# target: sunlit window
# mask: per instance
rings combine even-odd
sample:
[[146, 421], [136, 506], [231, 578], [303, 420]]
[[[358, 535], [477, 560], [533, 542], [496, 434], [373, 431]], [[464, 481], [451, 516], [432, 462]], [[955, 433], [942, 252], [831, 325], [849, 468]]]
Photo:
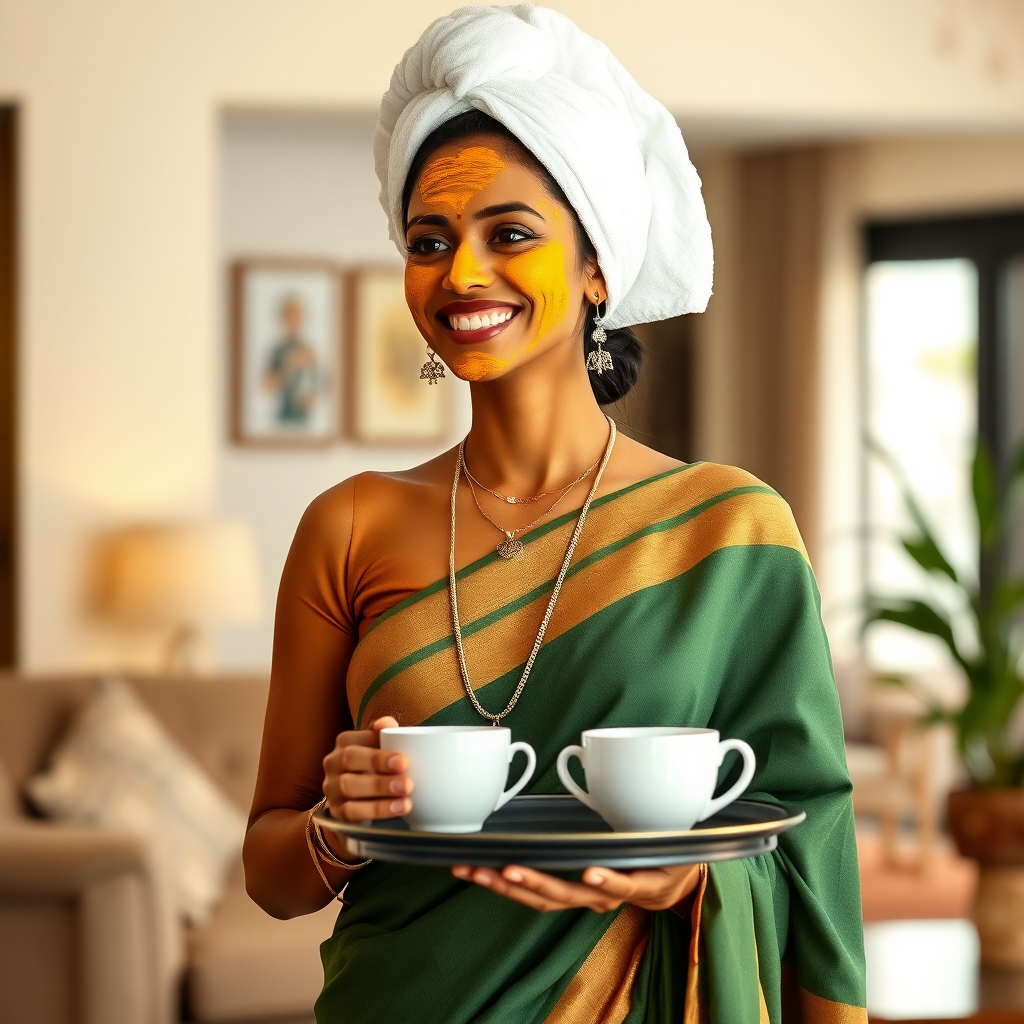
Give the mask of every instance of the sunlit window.
[[[866, 270], [866, 428], [870, 437], [889, 453], [905, 475], [944, 550], [958, 570], [976, 575], [978, 540], [970, 487], [971, 469], [977, 426], [978, 273], [974, 263], [965, 259], [875, 262]], [[927, 587], [921, 573], [894, 541], [910, 524], [893, 471], [878, 458], [868, 455], [866, 480], [868, 532], [866, 567], [868, 589], [877, 594], [909, 595]], [[947, 663], [942, 646], [901, 628], [878, 625], [869, 632], [867, 654], [872, 666], [881, 670], [916, 669]]]

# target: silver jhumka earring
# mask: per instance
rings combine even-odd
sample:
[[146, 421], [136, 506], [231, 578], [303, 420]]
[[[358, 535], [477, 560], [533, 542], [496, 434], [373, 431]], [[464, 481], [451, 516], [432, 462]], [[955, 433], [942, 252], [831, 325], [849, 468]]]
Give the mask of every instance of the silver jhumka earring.
[[428, 356], [428, 361], [422, 365], [420, 375], [420, 380], [427, 380], [429, 385], [435, 384], [441, 379], [445, 379], [444, 365], [436, 359], [436, 354], [428, 344], [426, 351]]
[[603, 325], [603, 319], [600, 315], [600, 307], [599, 296], [594, 297], [595, 314], [594, 321], [595, 325], [591, 338], [597, 348], [589, 352], [586, 362], [587, 371], [596, 371], [600, 376], [606, 371], [611, 371], [615, 368], [612, 354], [602, 347], [607, 338], [607, 332]]

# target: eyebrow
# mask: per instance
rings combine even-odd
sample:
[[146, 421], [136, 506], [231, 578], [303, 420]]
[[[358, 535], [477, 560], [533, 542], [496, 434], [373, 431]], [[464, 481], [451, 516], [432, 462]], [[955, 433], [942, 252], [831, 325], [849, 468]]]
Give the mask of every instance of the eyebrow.
[[423, 215], [410, 219], [406, 226], [406, 230], [414, 226], [422, 224], [424, 225], [446, 227], [449, 223], [448, 218], [442, 215], [436, 214], [431, 215]]
[[474, 219], [479, 220], [494, 216], [510, 213], [519, 212], [525, 212], [535, 216], [542, 221], [544, 221], [543, 216], [525, 203], [515, 201], [506, 203], [493, 205], [485, 208], [474, 214]]
[[[474, 220], [480, 220], [509, 213], [520, 212], [529, 213], [544, 222], [544, 217], [531, 207], [524, 203], [514, 201], [506, 203], [492, 205], [481, 210], [474, 214]], [[409, 220], [406, 226], [407, 231], [416, 225], [447, 227], [450, 222], [448, 218], [439, 214], [428, 214], [415, 217]]]

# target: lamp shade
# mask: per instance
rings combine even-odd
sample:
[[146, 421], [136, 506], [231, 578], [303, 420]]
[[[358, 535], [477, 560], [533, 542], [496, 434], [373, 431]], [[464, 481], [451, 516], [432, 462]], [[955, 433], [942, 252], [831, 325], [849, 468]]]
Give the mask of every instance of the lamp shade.
[[247, 624], [260, 620], [261, 590], [255, 540], [251, 528], [242, 522], [213, 521], [195, 523], [131, 527], [110, 538], [106, 553], [104, 608], [111, 616], [126, 622], [158, 626], [200, 626], [223, 624]]

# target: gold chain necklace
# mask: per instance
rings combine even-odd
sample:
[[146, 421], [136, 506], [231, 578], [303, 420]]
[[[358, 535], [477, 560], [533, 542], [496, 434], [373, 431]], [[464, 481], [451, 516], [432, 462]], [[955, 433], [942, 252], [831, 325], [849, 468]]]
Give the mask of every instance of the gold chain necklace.
[[509, 504], [531, 504], [545, 497], [556, 493], [560, 490], [565, 491], [569, 490], [588, 476], [596, 469], [601, 459], [599, 459], [569, 484], [562, 488], [557, 488], [529, 497], [521, 498], [521, 497], [505, 495], [488, 487], [475, 478], [464, 461], [462, 466], [469, 481], [498, 499]]
[[563, 561], [531, 651], [516, 689], [507, 705], [501, 712], [494, 714], [484, 709], [477, 698], [470, 679], [466, 661], [458, 609], [455, 563], [456, 505], [458, 487], [464, 466], [464, 441], [459, 445], [456, 469], [451, 492], [451, 524], [449, 566], [449, 592], [453, 633], [461, 679], [465, 693], [478, 714], [496, 726], [513, 709], [522, 693], [542, 644], [573, 555], [583, 530], [587, 514], [613, 450], [616, 437], [615, 423], [607, 416], [610, 429], [608, 442], [598, 470], [567, 547]]
[[523, 551], [523, 543], [517, 538], [517, 534], [525, 533], [551, 513], [569, 492], [580, 480], [575, 481], [563, 488], [557, 498], [538, 516], [532, 521], [523, 527], [511, 530], [504, 528], [494, 520], [490, 516], [481, 505], [476, 492], [473, 479], [469, 474], [463, 461], [463, 470], [466, 474], [473, 499], [480, 514], [493, 526], [505, 535], [505, 539], [497, 545], [496, 550], [500, 557], [507, 560], [520, 557]]

